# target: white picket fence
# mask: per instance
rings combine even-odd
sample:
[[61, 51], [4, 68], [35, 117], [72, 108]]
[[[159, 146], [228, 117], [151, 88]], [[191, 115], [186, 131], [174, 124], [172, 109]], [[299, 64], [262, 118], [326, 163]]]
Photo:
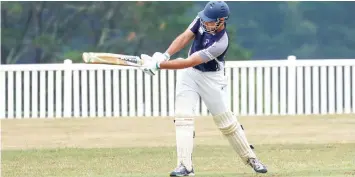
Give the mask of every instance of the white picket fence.
[[[22, 118], [101, 117], [146, 116], [174, 116], [175, 87], [176, 71], [172, 70], [161, 70], [158, 76], [151, 77], [136, 68], [101, 65], [72, 64], [70, 60], [65, 60], [64, 64], [33, 64], [11, 65], [0, 65], [0, 119]], [[228, 88], [230, 99], [229, 106], [236, 115], [298, 115], [323, 114], [355, 114], [355, 59], [311, 60], [295, 60], [295, 56], [291, 56], [286, 60], [260, 61], [227, 61], [225, 72], [229, 77], [229, 84]], [[197, 115], [210, 115], [206, 107], [200, 100]]]

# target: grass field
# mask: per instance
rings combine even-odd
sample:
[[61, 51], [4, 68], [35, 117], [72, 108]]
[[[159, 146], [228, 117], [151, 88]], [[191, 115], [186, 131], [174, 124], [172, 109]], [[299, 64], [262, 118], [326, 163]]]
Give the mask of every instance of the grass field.
[[[102, 118], [88, 119], [59, 119], [1, 120], [2, 150], [2, 177], [47, 177], [51, 176], [70, 177], [160, 177], [167, 176], [176, 164], [174, 125], [171, 118]], [[241, 117], [240, 122], [244, 125], [249, 141], [256, 146], [255, 150], [259, 158], [269, 167], [269, 174], [255, 174], [250, 167], [244, 165], [214, 125], [212, 118], [196, 118], [196, 134], [194, 154], [194, 168], [198, 177], [253, 177], [257, 176], [278, 177], [307, 177], [330, 176], [334, 177], [355, 176], [355, 115], [339, 116], [306, 116], [284, 117]]]

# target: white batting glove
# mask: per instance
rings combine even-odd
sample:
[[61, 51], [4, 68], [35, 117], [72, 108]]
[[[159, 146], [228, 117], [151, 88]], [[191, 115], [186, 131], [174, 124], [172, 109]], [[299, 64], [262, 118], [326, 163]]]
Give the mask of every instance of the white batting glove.
[[143, 64], [140, 68], [143, 72], [152, 76], [154, 76], [159, 69], [159, 66], [161, 61], [158, 60], [158, 59], [151, 57], [150, 56], [145, 54], [141, 54], [141, 59], [143, 60]]
[[149, 55], [143, 54], [142, 53], [141, 58], [145, 63], [141, 69], [147, 74], [154, 76], [157, 71], [159, 70], [159, 66], [160, 62], [169, 60], [170, 59], [170, 55], [166, 52], [167, 53], [155, 52], [151, 58]]
[[163, 53], [159, 52], [155, 52], [152, 57], [158, 60], [159, 61], [166, 61], [170, 59], [170, 56], [167, 52]]

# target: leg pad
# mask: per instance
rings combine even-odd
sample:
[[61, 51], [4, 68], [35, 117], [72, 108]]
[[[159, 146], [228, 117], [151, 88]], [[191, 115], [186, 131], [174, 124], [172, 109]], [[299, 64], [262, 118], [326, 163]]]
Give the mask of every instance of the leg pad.
[[215, 123], [220, 130], [223, 135], [227, 138], [230, 144], [237, 153], [246, 165], [249, 158], [256, 158], [255, 154], [252, 150], [250, 145], [249, 144], [245, 135], [242, 127], [235, 116], [230, 112], [226, 112], [219, 115], [214, 116], [213, 118]]

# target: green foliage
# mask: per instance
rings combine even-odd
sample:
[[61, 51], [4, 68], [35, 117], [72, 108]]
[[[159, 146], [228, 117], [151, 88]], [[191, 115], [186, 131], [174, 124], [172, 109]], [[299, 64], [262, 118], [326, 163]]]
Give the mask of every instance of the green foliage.
[[[6, 63], [13, 63], [29, 59], [35, 59], [35, 62], [60, 62], [69, 55], [78, 62], [82, 61], [79, 54], [85, 51], [121, 53], [136, 55], [143, 53], [152, 54], [157, 51], [164, 52], [175, 37], [185, 30], [196, 15], [196, 13], [204, 7], [205, 2], [177, 2], [133, 1], [113, 2], [109, 1], [99, 2], [92, 1], [88, 2], [61, 2], [51, 1], [31, 2], [1, 2], [1, 52], [1, 56]], [[349, 58], [355, 56], [355, 22], [353, 18], [355, 14], [355, 3], [351, 2], [228, 2], [231, 10], [231, 14], [228, 24], [228, 32], [231, 40], [227, 60], [243, 60], [253, 58], [258, 58], [262, 59], [269, 58], [273, 59], [284, 58], [291, 54], [295, 55], [300, 58]], [[185, 57], [188, 51], [188, 47], [176, 54], [176, 57]]]
[[63, 56], [63, 59], [70, 59], [76, 62], [81, 62], [82, 60], [82, 51], [74, 50], [70, 50], [66, 52], [63, 52], [65, 53], [61, 56]]
[[355, 15], [355, 3], [351, 2], [235, 2], [230, 4], [233, 14], [231, 19], [238, 27], [238, 37], [237, 41], [244, 47], [252, 51], [254, 58], [274, 58], [272, 59], [284, 58], [292, 54], [300, 58], [347, 58], [355, 56], [355, 50], [349, 50], [355, 46], [355, 23], [353, 19]]
[[228, 24], [227, 29], [228, 35], [230, 39], [229, 47], [226, 58], [227, 61], [243, 60], [247, 60], [251, 58], [252, 52], [244, 48], [234, 41], [236, 41], [238, 35], [235, 33], [237, 33], [235, 27], [233, 26], [229, 26]]
[[21, 4], [18, 2], [2, 2], [2, 8], [6, 9], [8, 13], [12, 16], [16, 16], [21, 13], [23, 9]]
[[[142, 53], [152, 54], [157, 51], [164, 52], [175, 37], [185, 30], [195, 16], [188, 15], [188, 11], [195, 4], [192, 2], [155, 2], [150, 2], [4, 2], [2, 12], [2, 45], [2, 57], [6, 58], [6, 63], [13, 63], [32, 55], [36, 58], [36, 62], [59, 62], [66, 58], [70, 58], [77, 62], [81, 62], [81, 53], [85, 51], [98, 52], [105, 52], [120, 53], [138, 55]], [[238, 45], [232, 44], [231, 51], [233, 56], [240, 55], [244, 58], [247, 57]], [[186, 49], [178, 53], [176, 57], [182, 57], [187, 55], [188, 47]]]

